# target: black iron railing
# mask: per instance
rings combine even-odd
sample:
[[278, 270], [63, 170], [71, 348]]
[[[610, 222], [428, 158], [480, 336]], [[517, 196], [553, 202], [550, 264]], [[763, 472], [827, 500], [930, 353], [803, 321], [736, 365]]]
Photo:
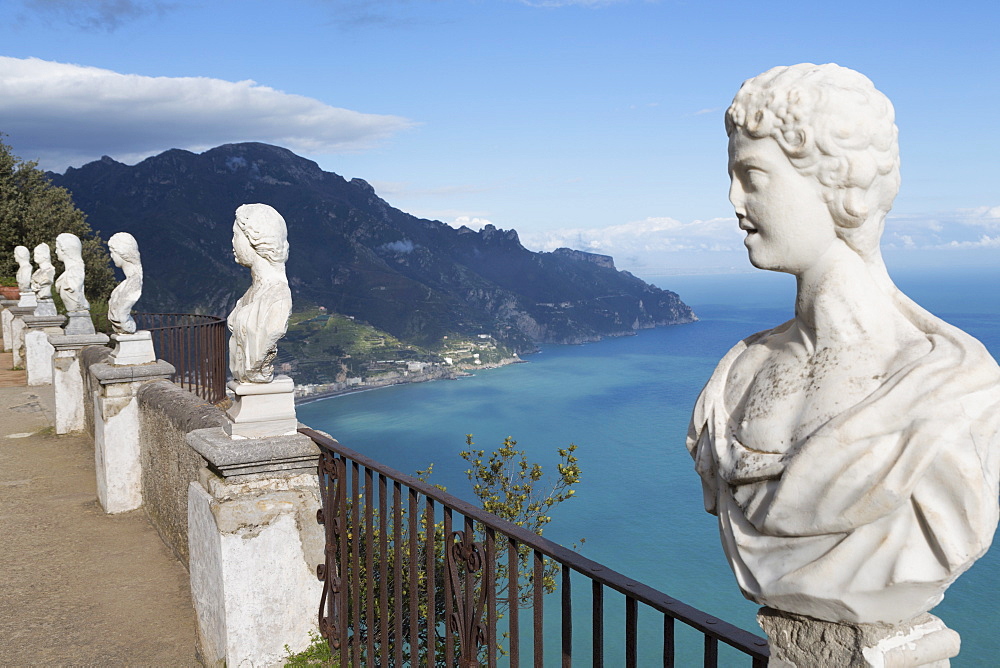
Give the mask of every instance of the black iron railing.
[[[302, 428], [320, 447], [319, 473], [323, 508], [317, 513], [326, 535], [325, 561], [317, 571], [324, 584], [318, 622], [338, 666], [485, 666], [530, 664], [536, 666], [573, 663], [631, 667], [656, 663], [671, 667], [679, 660], [690, 666], [692, 647], [680, 656], [675, 644], [675, 625], [678, 621], [702, 635], [702, 648], [694, 647], [706, 667], [718, 666], [720, 642], [728, 644], [726, 666], [742, 655], [753, 668], [764, 668], [770, 655], [766, 640], [711, 616], [427, 484], [348, 449], [321, 432]], [[605, 605], [605, 594], [624, 599], [624, 619]], [[557, 572], [559, 594], [548, 596], [544, 590]], [[607, 628], [622, 623], [619, 637], [606, 636]], [[587, 594], [573, 598], [582, 587]]]
[[173, 381], [211, 403], [216, 403], [225, 398], [227, 374], [226, 323], [224, 318], [207, 315], [167, 313], [132, 313], [139, 330], [150, 330], [156, 355], [176, 367]]

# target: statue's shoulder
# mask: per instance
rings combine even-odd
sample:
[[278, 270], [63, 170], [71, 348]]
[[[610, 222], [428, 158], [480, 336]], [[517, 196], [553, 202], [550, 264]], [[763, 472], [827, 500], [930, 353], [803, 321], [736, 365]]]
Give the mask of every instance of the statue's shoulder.
[[739, 341], [724, 355], [717, 365], [712, 375], [702, 390], [696, 402], [692, 415], [692, 419], [689, 429], [689, 449], [696, 442], [705, 426], [709, 415], [719, 406], [723, 405], [726, 383], [733, 365], [750, 349], [757, 346], [766, 344], [769, 338], [784, 333], [793, 324], [794, 320], [790, 320], [774, 328], [755, 333]]

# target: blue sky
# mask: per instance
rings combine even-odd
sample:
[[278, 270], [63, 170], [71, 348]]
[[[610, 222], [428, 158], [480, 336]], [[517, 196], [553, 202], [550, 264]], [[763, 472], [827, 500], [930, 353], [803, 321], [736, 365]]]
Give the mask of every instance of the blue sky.
[[645, 276], [684, 271], [749, 268], [727, 196], [726, 143], [722, 115], [742, 81], [778, 64], [836, 62], [867, 74], [897, 107], [904, 181], [883, 241], [890, 266], [995, 263], [1000, 256], [1000, 194], [994, 155], [1000, 146], [1000, 48], [997, 44], [1000, 2], [715, 2], [555, 0], [296, 0], [273, 1], [6, 0], [0, 6], [0, 129], [18, 154], [57, 171], [108, 155], [129, 164], [174, 146], [198, 151], [236, 140], [281, 144], [348, 178], [365, 178], [390, 204], [416, 215], [474, 227], [488, 222], [518, 231], [527, 247], [548, 250], [563, 245], [613, 254], [619, 266]]

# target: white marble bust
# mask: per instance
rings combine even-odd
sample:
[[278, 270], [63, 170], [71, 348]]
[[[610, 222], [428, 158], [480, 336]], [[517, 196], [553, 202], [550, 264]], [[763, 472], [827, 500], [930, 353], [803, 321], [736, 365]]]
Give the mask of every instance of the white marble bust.
[[286, 222], [276, 210], [266, 204], [244, 204], [237, 209], [233, 229], [233, 248], [236, 262], [251, 269], [252, 285], [238, 301], [228, 320], [228, 326], [232, 334], [230, 341], [230, 368], [234, 379], [241, 383], [269, 383], [274, 376], [272, 363], [277, 351], [276, 343], [286, 332], [292, 304], [285, 268], [288, 255]]
[[89, 303], [84, 295], [85, 272], [84, 262], [82, 258], [82, 245], [80, 240], [77, 236], [70, 233], [60, 233], [56, 239], [56, 255], [63, 264], [65, 268], [63, 272], [55, 281], [55, 285], [67, 311], [72, 312], [89, 311]]
[[108, 301], [108, 319], [112, 326], [115, 334], [135, 334], [137, 325], [131, 314], [132, 308], [141, 296], [143, 284], [143, 271], [137, 242], [132, 235], [126, 232], [118, 232], [109, 239], [108, 244], [111, 259], [117, 267], [121, 268], [125, 276], [124, 280], [115, 287]]
[[687, 443], [703, 483], [705, 507], [717, 516], [725, 552], [745, 597], [774, 609], [834, 622], [903, 622], [935, 607], [952, 581], [988, 550], [998, 521], [998, 475], [1000, 471], [1000, 369], [980, 342], [922, 309], [892, 284], [878, 247], [883, 225], [900, 183], [897, 135], [892, 104], [864, 75], [838, 66], [805, 64], [773, 69], [744, 83], [725, 116], [729, 143], [730, 196], [754, 267], [793, 274], [798, 282], [794, 319], [741, 341], [722, 359], [695, 405]]
[[14, 256], [18, 266], [16, 274], [16, 278], [20, 292], [25, 293], [31, 291], [31, 279], [33, 268], [30, 259], [30, 252], [28, 248], [24, 246], [16, 246], [14, 250]]
[[30, 287], [35, 292], [37, 300], [52, 300], [52, 295], [51, 291], [55, 273], [55, 269], [51, 261], [51, 253], [48, 245], [44, 243], [35, 246], [33, 256], [37, 269], [32, 273]]

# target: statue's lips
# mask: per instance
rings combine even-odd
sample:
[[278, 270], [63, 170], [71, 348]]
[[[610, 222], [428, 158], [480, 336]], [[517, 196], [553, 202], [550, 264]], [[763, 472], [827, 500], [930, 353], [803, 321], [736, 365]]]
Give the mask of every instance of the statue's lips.
[[749, 234], [754, 234], [758, 232], [755, 226], [744, 218], [740, 217], [739, 220], [739, 228]]

